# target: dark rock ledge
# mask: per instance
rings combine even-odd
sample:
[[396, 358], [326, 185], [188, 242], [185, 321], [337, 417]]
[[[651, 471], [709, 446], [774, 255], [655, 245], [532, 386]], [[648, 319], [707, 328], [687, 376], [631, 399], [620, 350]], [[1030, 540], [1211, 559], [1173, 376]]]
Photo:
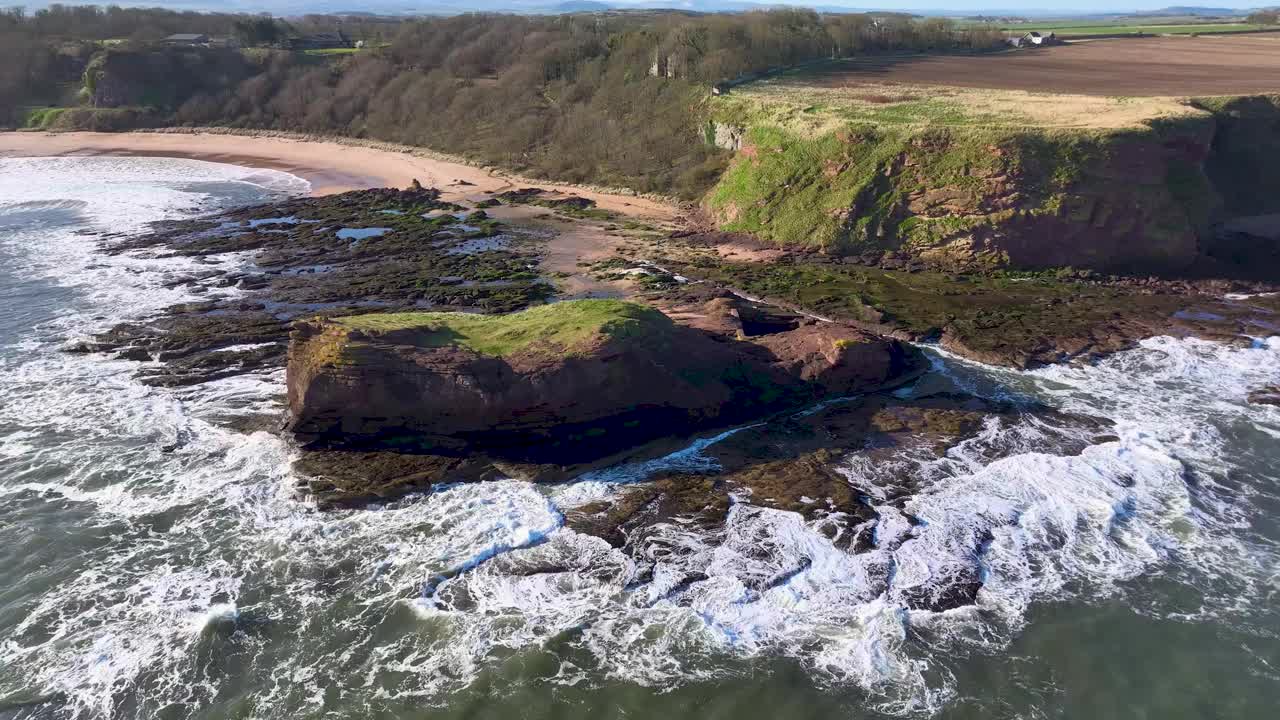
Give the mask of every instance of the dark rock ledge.
[[[293, 334], [288, 375], [291, 430], [312, 449], [393, 451], [424, 456], [423, 467], [455, 472], [457, 465], [440, 457], [464, 459], [469, 466], [486, 461], [500, 465], [506, 474], [541, 481], [565, 479], [585, 467], [629, 453], [656, 441], [675, 441], [697, 432], [741, 424], [803, 406], [822, 398], [875, 391], [905, 383], [923, 371], [925, 364], [919, 352], [894, 340], [879, 338], [843, 325], [810, 323], [764, 337], [740, 339], [678, 324], [654, 309], [622, 301], [590, 300], [560, 303], [500, 317], [437, 313], [379, 314], [297, 323]], [[344, 500], [344, 480], [328, 479], [323, 493], [328, 501]], [[352, 487], [368, 487], [363, 479]]]
[[[518, 228], [505, 227], [482, 212], [441, 201], [435, 189], [400, 190], [378, 189], [318, 198], [302, 198], [237, 210], [210, 218], [157, 224], [151, 234], [107, 243], [106, 252], [170, 254], [204, 258], [242, 252], [253, 260], [232, 272], [211, 268], [170, 282], [211, 299], [178, 305], [147, 321], [122, 324], [71, 350], [116, 353], [128, 359], [157, 361], [140, 371], [146, 383], [168, 386], [189, 385], [246, 372], [284, 366], [290, 325], [297, 318], [395, 310], [460, 309], [482, 312], [508, 312], [548, 299], [554, 288], [538, 275], [538, 243]], [[216, 297], [228, 287], [242, 291], [233, 299]]]

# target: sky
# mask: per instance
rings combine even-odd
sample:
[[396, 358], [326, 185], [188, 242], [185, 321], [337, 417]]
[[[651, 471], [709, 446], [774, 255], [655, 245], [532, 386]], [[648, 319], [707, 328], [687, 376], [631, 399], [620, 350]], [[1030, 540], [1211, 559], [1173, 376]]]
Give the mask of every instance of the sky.
[[[1277, 0], [1224, 0], [1039, 0], [1031, 2], [1020, 2], [1016, 0], [879, 0], [812, 0], [807, 2], [799, 0], [784, 0], [781, 4], [804, 5], [826, 5], [881, 9], [926, 10], [977, 10], [993, 8], [1011, 12], [1103, 12], [1114, 13], [1155, 10], [1173, 6], [1186, 6], [1246, 9], [1274, 4]], [[613, 0], [620, 4], [628, 0]]]

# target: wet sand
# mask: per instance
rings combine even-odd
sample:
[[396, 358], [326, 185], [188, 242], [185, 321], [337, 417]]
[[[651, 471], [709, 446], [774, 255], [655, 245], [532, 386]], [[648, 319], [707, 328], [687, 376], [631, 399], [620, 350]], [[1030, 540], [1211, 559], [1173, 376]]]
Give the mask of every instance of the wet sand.
[[439, 188], [448, 200], [465, 200], [491, 192], [531, 186], [588, 197], [603, 208], [628, 215], [665, 221], [675, 218], [678, 207], [648, 198], [599, 191], [516, 177], [459, 162], [384, 149], [330, 142], [273, 137], [204, 133], [105, 133], [83, 132], [56, 133], [0, 132], [0, 157], [95, 156], [139, 156], [184, 158], [289, 172], [310, 181], [314, 196], [375, 187], [406, 187], [416, 179], [425, 186]]

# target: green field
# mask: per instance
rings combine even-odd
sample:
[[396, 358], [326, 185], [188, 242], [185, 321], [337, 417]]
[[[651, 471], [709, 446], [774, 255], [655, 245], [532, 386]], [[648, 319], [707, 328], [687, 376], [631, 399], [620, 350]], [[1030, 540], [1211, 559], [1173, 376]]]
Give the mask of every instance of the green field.
[[328, 48], [324, 49], [311, 49], [303, 51], [306, 55], [327, 57], [332, 56], [339, 56], [352, 55], [363, 51], [363, 48]]
[[1280, 31], [1280, 27], [1259, 25], [1244, 23], [1187, 23], [1165, 24], [1124, 24], [1079, 21], [1055, 23], [1042, 25], [1032, 24], [1010, 26], [1003, 29], [1013, 32], [1027, 32], [1036, 31], [1043, 34], [1054, 33], [1063, 37], [1112, 34], [1184, 35], [1199, 33], [1221, 33], [1244, 32], [1273, 29]]

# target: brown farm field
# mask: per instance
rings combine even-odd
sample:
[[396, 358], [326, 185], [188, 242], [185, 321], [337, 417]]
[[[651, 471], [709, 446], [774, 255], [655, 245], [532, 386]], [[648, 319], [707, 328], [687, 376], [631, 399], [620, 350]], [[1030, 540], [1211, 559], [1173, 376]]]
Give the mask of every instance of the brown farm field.
[[1280, 38], [1275, 35], [1247, 36], [1169, 37], [1076, 42], [1056, 47], [976, 56], [914, 56], [850, 60], [810, 69], [784, 78], [788, 85], [813, 85], [830, 88], [848, 88], [868, 84], [906, 84], [1085, 95], [1147, 97], [1242, 95], [1280, 92]]

